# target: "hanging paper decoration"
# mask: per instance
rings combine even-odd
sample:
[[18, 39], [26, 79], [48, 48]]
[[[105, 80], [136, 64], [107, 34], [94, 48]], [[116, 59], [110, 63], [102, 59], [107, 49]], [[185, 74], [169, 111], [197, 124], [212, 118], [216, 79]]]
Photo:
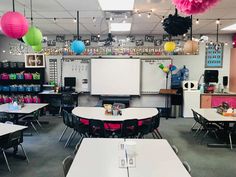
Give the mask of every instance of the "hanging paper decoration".
[[23, 37], [23, 41], [28, 45], [31, 46], [35, 46], [39, 45], [42, 41], [43, 37], [41, 31], [37, 28], [33, 26], [31, 28], [30, 26], [28, 33]]
[[198, 42], [192, 40], [188, 40], [184, 45], [183, 50], [184, 54], [196, 54], [196, 53], [198, 50]]
[[164, 19], [163, 24], [162, 23], [164, 29], [168, 34], [173, 36], [182, 35], [186, 33], [187, 33], [190, 28], [192, 24], [191, 17], [182, 17], [178, 15], [177, 8], [174, 15], [170, 14], [167, 18]]
[[28, 24], [27, 20], [23, 15], [18, 12], [14, 12], [8, 11], [10, 12], [6, 12], [1, 18], [1, 26], [3, 34], [11, 38], [17, 39], [23, 37], [28, 31]]
[[38, 52], [42, 51], [42, 44], [40, 42], [40, 44], [36, 46], [32, 46], [32, 49], [35, 51], [33, 52]]
[[84, 52], [85, 48], [85, 44], [81, 41], [80, 40], [76, 40], [72, 42], [71, 46], [71, 50], [78, 55]]
[[173, 4], [175, 5], [177, 9], [187, 15], [190, 15], [203, 13], [207, 10], [215, 5], [217, 5], [215, 4], [221, 0], [172, 0]]
[[164, 45], [164, 50], [167, 52], [173, 52], [175, 50], [176, 46], [175, 42], [169, 41], [170, 42], [166, 42]]
[[169, 66], [165, 66], [162, 64], [160, 64], [159, 67], [164, 73], [169, 74], [170, 70], [171, 72], [177, 69], [178, 68], [174, 65], [170, 64]]

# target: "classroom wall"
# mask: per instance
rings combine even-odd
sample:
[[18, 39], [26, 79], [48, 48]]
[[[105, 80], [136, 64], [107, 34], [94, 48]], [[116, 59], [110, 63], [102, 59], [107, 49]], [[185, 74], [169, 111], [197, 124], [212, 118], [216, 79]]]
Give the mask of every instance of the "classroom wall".
[[[201, 42], [200, 47], [200, 51], [199, 55], [179, 55], [169, 56], [173, 58], [173, 64], [180, 68], [184, 65], [189, 69], [190, 73], [189, 80], [199, 80], [200, 76], [204, 73], [205, 67], [205, 44]], [[143, 95], [140, 97], [136, 97], [131, 100], [131, 106], [138, 107], [142, 106], [146, 107], [150, 107], [154, 106], [156, 107], [160, 107], [164, 106], [164, 97], [159, 96], [155, 95]], [[219, 35], [219, 41], [228, 42], [229, 46], [224, 46], [224, 51], [223, 68], [218, 69], [220, 75], [219, 80], [222, 84], [222, 76], [229, 76], [230, 58], [230, 52], [232, 40], [232, 35]], [[0, 60], [19, 61], [24, 61], [24, 55], [14, 56], [9, 54], [9, 42], [18, 42], [17, 40], [13, 40], [0, 35]], [[93, 107], [97, 102], [99, 97], [87, 95], [84, 95], [79, 98], [79, 102], [81, 106], [85, 105], [89, 102]], [[46, 56], [46, 80], [48, 80], [48, 73], [49, 73], [47, 60], [50, 58], [58, 58], [58, 69], [60, 66], [61, 56]], [[215, 35], [209, 35], [210, 40], [215, 41]], [[48, 39], [55, 39], [55, 36], [49, 36]], [[150, 45], [150, 43], [145, 43], [146, 46]], [[71, 36], [65, 38], [71, 39]], [[32, 52], [30, 48], [29, 47], [29, 52]], [[1, 52], [5, 49], [5, 53]], [[58, 73], [60, 77], [60, 70]]]

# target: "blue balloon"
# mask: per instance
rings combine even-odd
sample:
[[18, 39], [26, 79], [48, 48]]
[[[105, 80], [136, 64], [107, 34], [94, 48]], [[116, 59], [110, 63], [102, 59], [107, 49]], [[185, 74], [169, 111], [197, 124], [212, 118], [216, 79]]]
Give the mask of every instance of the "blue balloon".
[[172, 71], [176, 70], [178, 68], [176, 66], [172, 65], [170, 69]]
[[82, 53], [82, 51], [83, 53], [85, 49], [85, 45], [84, 42], [77, 40], [76, 40], [72, 42], [71, 46], [71, 50], [78, 55]]

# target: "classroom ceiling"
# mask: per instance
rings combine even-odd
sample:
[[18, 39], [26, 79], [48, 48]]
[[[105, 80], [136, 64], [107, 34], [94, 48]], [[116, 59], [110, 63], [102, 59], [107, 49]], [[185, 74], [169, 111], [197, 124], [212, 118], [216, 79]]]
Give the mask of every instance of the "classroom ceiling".
[[[76, 23], [72, 21], [76, 16], [76, 11], [80, 11], [80, 34], [104, 34], [108, 33], [108, 20], [107, 20], [104, 12], [100, 9], [98, 0], [33, 0], [33, 10], [34, 24], [40, 28], [44, 34], [76, 34]], [[125, 35], [129, 34], [133, 35], [142, 34], [165, 34], [161, 24], [162, 16], [166, 16], [171, 13], [174, 13], [175, 8], [170, 0], [135, 0], [135, 9], [138, 9], [142, 12], [147, 12], [153, 9], [154, 11], [150, 18], [147, 17], [148, 13], [142, 13], [141, 18], [137, 13], [132, 15], [126, 19], [119, 18], [114, 20], [120, 22], [124, 20], [132, 23], [131, 32], [124, 32]], [[194, 34], [216, 34], [216, 27], [215, 20], [219, 18], [222, 19], [220, 28], [236, 23], [236, 12], [235, 14], [236, 5], [235, 0], [222, 0], [213, 8], [212, 8], [205, 13], [197, 16], [193, 16], [194, 20], [199, 19], [200, 22], [197, 26], [194, 21], [193, 30]], [[30, 19], [30, 0], [15, 0], [15, 10], [23, 13]], [[8, 11], [12, 10], [12, 0], [0, 0], [0, 15]], [[220, 31], [221, 34], [226, 33], [234, 33], [230, 32]], [[56, 22], [52, 19], [56, 17]]]

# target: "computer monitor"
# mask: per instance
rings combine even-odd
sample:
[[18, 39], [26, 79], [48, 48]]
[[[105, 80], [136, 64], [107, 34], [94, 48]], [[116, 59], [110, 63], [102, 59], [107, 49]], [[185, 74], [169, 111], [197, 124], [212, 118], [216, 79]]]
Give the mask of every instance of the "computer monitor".
[[219, 71], [217, 70], [205, 70], [204, 75], [204, 82], [206, 83], [215, 82], [213, 83], [218, 83], [218, 79]]
[[74, 77], [65, 77], [64, 80], [64, 86], [66, 87], [70, 87], [71, 88], [76, 86], [76, 78]]

